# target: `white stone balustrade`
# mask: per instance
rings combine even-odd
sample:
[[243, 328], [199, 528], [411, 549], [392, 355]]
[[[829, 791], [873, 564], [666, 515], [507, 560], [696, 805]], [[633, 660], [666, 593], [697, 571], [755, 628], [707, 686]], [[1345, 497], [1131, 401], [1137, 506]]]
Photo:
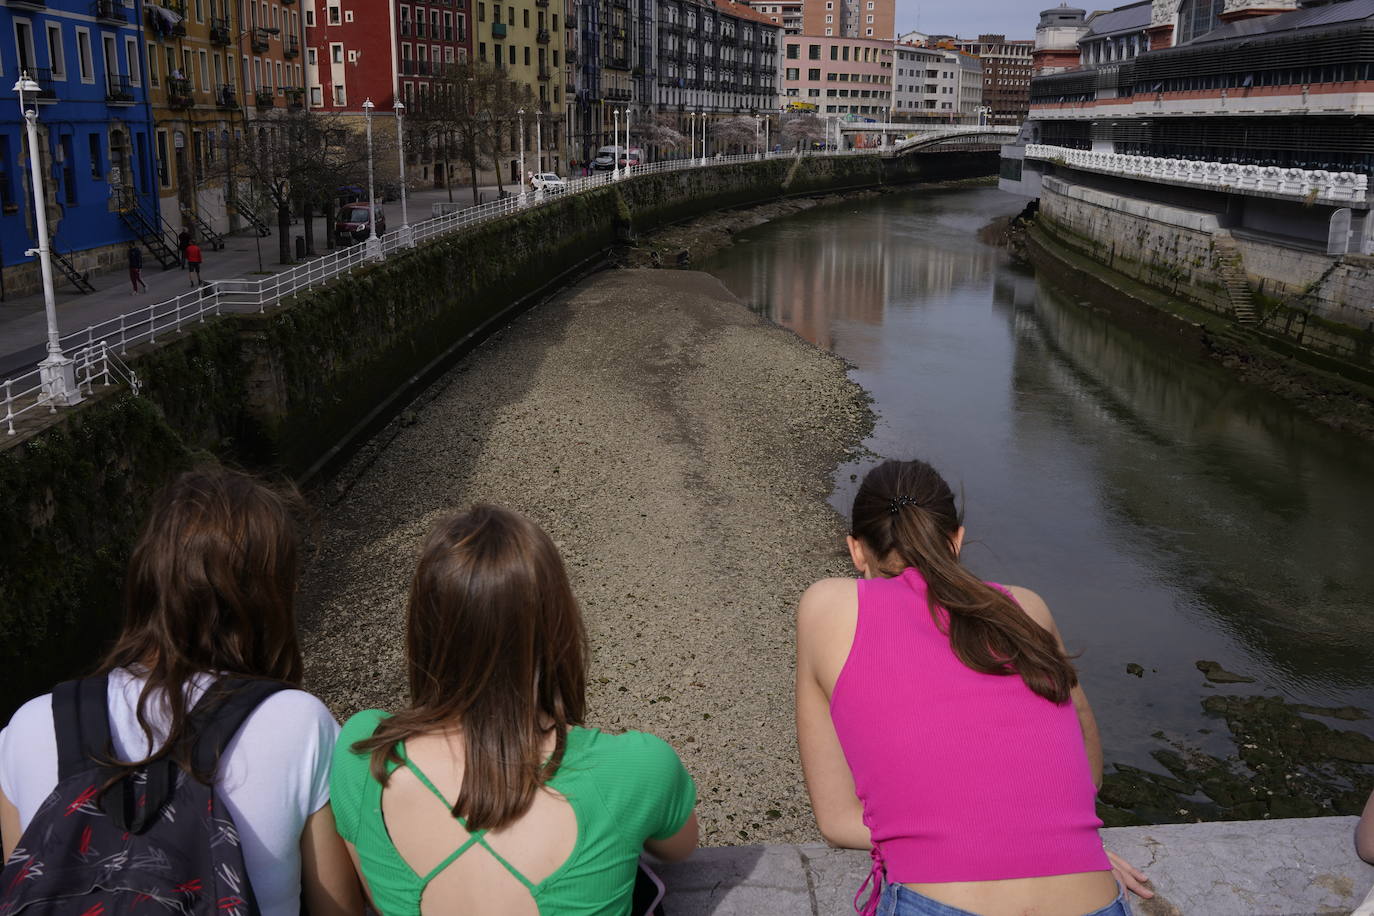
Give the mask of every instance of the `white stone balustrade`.
[[1368, 177], [1362, 174], [1205, 161], [1196, 161], [1070, 149], [1042, 144], [1027, 144], [1025, 157], [1064, 163], [1070, 167], [1119, 176], [1224, 191], [1281, 196], [1307, 201], [1341, 204], [1362, 204], [1367, 201]]

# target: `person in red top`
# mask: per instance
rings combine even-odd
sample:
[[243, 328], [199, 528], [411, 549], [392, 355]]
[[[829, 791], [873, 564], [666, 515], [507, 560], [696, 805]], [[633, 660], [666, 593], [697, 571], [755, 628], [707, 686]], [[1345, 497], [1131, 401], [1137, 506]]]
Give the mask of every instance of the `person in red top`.
[[192, 287], [197, 287], [204, 284], [201, 278], [202, 251], [198, 244], [192, 239], [185, 248], [185, 256]]

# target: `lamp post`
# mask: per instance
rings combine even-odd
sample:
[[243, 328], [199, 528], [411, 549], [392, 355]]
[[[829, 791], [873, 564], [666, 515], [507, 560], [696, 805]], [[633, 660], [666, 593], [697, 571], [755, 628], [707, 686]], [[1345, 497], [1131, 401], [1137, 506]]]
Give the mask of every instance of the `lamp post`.
[[520, 192], [518, 199], [519, 205], [524, 206], [526, 202], [526, 193], [528, 185], [525, 168], [525, 136], [523, 132], [523, 119], [525, 112], [523, 107], [517, 110], [518, 123], [519, 166]]
[[[27, 249], [26, 256], [38, 255], [43, 287], [47, 332], [47, 356], [39, 363], [40, 377], [44, 398], [50, 403], [50, 410], [79, 402], [82, 398], [76, 383], [74, 362], [62, 354], [56, 316], [54, 287], [46, 208], [46, 192], [42, 176], [41, 156], [38, 144], [36, 98], [42, 87], [24, 71], [12, 89], [18, 94], [22, 114], [26, 122], [31, 182], [35, 211], [35, 226], [38, 238], [37, 249]], [[26, 107], [26, 93], [35, 97], [34, 108]]]
[[764, 116], [764, 152], [765, 158], [771, 151], [770, 129], [771, 127], [771, 114]]
[[615, 148], [619, 146], [620, 130], [619, 124], [620, 118], [620, 109], [613, 107], [613, 141], [612, 145], [613, 149], [613, 180], [618, 180], [621, 178], [620, 165], [620, 152]]
[[398, 97], [394, 102], [393, 108], [395, 113], [398, 143], [398, 156], [400, 196], [402, 215], [402, 237], [408, 246], [411, 242], [410, 231], [408, 220], [405, 156], [404, 151], [403, 118], [405, 110], [405, 105]]
[[631, 172], [630, 145], [630, 127], [631, 109], [627, 107], [623, 109], [624, 121], [624, 135], [625, 167], [623, 171], [624, 177], [629, 177]]
[[372, 130], [371, 120], [375, 105], [368, 96], [363, 103], [365, 118], [366, 137], [368, 157], [369, 234], [366, 241], [369, 257], [379, 258], [382, 256], [380, 241], [376, 231], [377, 219], [374, 177]]
[[[541, 174], [545, 171], [543, 160], [544, 153], [542, 143], [542, 110], [535, 110], [536, 122], [536, 174]], [[542, 201], [544, 194], [544, 187], [542, 179], [535, 191], [535, 201]]]
[[701, 144], [701, 155], [698, 164], [704, 166], [706, 157], [706, 127], [705, 112], [699, 112], [699, 116], [701, 120], [701, 134], [700, 138]]
[[760, 138], [761, 120], [759, 116], [755, 114], [755, 143], [756, 149], [755, 158], [758, 159], [762, 158], [762, 148], [760, 144]]
[[689, 112], [690, 133], [689, 154], [689, 159], [695, 159], [696, 143], [696, 112]]

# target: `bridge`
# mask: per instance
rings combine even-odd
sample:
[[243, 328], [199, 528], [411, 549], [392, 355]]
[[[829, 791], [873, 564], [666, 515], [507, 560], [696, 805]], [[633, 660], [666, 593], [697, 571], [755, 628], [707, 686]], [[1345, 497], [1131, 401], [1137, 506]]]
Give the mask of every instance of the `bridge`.
[[944, 145], [955, 146], [999, 146], [1014, 139], [1020, 131], [1020, 125], [963, 125], [935, 128], [900, 122], [837, 122], [837, 128], [841, 134], [879, 134], [883, 138], [880, 150], [900, 155]]

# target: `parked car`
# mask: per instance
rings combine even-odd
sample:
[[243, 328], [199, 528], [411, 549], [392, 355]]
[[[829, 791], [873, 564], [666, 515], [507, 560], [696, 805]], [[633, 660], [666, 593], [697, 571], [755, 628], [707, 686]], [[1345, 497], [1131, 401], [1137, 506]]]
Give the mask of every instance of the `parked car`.
[[616, 168], [618, 158], [623, 156], [625, 151], [623, 147], [615, 146], [604, 146], [599, 150], [597, 155], [591, 164], [592, 170], [604, 171]]
[[565, 179], [554, 173], [535, 173], [531, 179], [531, 186], [536, 190], [542, 190], [548, 193], [559, 193], [566, 190], [567, 185]]
[[619, 156], [618, 163], [622, 168], [641, 165], [642, 160], [641, 149], [631, 147]]
[[[335, 226], [336, 237], [340, 243], [351, 244], [365, 240], [370, 235], [370, 206], [366, 203], [351, 203], [343, 206], [338, 213]], [[385, 211], [380, 207], [376, 207], [376, 232], [379, 237], [386, 232], [386, 224]]]

